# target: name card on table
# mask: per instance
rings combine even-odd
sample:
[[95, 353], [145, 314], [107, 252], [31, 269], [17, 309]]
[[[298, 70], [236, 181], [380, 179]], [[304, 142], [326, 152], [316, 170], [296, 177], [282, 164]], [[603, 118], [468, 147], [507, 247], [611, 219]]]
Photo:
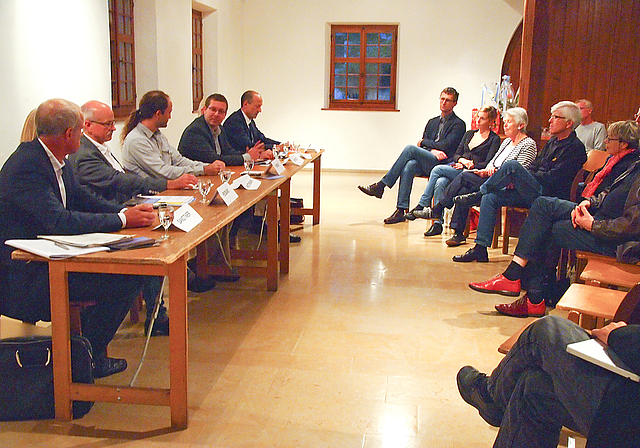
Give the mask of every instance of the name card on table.
[[281, 175], [285, 170], [284, 166], [283, 165], [280, 160], [276, 158], [271, 161], [271, 164], [267, 170], [267, 174], [271, 169], [271, 168], [275, 169], [276, 173], [276, 174]]
[[289, 160], [295, 164], [299, 166], [303, 164], [305, 160], [303, 157], [303, 155], [296, 153], [295, 153], [290, 156]]
[[189, 204], [184, 204], [174, 212], [173, 225], [186, 232], [188, 232], [201, 222], [204, 220]]
[[246, 174], [239, 177], [231, 184], [231, 188], [236, 189], [241, 186], [248, 190], [257, 190], [260, 185], [262, 181], [252, 178]]
[[227, 206], [234, 202], [238, 197], [237, 193], [233, 189], [229, 184], [225, 182], [221, 186], [217, 188], [217, 192], [218, 192]]

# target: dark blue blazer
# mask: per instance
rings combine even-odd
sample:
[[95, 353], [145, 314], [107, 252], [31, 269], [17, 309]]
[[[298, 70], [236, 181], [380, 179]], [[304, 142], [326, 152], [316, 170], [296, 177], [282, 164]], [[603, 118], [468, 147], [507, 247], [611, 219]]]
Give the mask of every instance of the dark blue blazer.
[[243, 165], [244, 161], [242, 154], [246, 153], [245, 149], [237, 150], [228, 142], [226, 129], [220, 125], [222, 133], [218, 136], [221, 152], [220, 156], [216, 153], [214, 137], [208, 124], [205, 120], [203, 115], [195, 119], [183, 132], [178, 146], [178, 150], [183, 156], [193, 160], [200, 161], [206, 163], [211, 163], [217, 160], [222, 160], [226, 165], [235, 166], [239, 166]]
[[241, 108], [230, 115], [224, 122], [224, 127], [230, 144], [235, 150], [245, 152], [249, 148], [253, 147], [258, 142], [263, 142], [266, 148], [271, 148], [275, 145], [281, 142], [271, 139], [265, 136], [257, 127], [253, 119], [250, 123], [251, 131], [247, 125]]
[[442, 134], [440, 139], [436, 142], [439, 127], [440, 117], [435, 117], [429, 120], [425, 128], [420, 146], [426, 149], [437, 149], [446, 153], [448, 158], [441, 163], [448, 163], [453, 161], [453, 157], [465, 133], [466, 125], [464, 121], [459, 118], [453, 111], [447, 118], [444, 125]]
[[30, 142], [22, 143], [8, 159], [0, 171], [0, 214], [4, 222], [0, 229], [0, 312], [11, 317], [28, 321], [46, 320], [50, 315], [49, 303], [48, 270], [46, 263], [11, 260], [11, 253], [14, 249], [4, 244], [7, 239], [34, 239], [37, 235], [56, 234], [73, 234], [118, 231], [123, 225], [117, 214], [121, 209], [120, 205], [97, 197], [88, 190], [78, 184], [69, 165], [62, 168], [68, 206], [64, 207], [53, 168], [40, 142], [36, 139]]

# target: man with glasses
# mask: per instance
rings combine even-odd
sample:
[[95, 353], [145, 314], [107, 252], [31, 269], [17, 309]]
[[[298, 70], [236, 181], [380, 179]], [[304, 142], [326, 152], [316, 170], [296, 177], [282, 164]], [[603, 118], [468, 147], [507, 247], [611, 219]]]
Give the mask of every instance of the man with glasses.
[[429, 176], [433, 168], [437, 165], [451, 162], [457, 148], [466, 130], [465, 122], [458, 117], [453, 110], [457, 103], [459, 94], [453, 87], [447, 87], [440, 93], [440, 115], [429, 120], [421, 138], [416, 145], [407, 145], [391, 168], [380, 181], [368, 186], [357, 186], [366, 195], [382, 198], [385, 187], [393, 187], [397, 180], [400, 179], [396, 210], [392, 215], [384, 220], [384, 224], [392, 224], [405, 221], [405, 215], [408, 209], [413, 180], [414, 176]]
[[502, 206], [512, 206], [528, 208], [538, 196], [550, 196], [568, 200], [573, 179], [586, 160], [585, 146], [576, 136], [575, 129], [580, 123], [581, 118], [580, 109], [574, 102], [562, 101], [552, 106], [549, 121], [549, 130], [552, 136], [528, 168], [513, 160], [505, 162], [496, 173], [492, 176], [480, 187], [480, 191], [459, 198], [463, 203], [467, 202], [475, 204], [481, 195], [480, 214], [475, 245], [464, 254], [453, 256], [453, 262], [488, 262], [487, 248], [492, 242], [495, 222]]

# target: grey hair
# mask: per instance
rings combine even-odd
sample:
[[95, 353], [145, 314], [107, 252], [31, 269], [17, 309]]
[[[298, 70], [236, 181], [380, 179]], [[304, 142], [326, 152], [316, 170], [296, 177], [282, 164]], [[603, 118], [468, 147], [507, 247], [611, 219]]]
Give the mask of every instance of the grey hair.
[[570, 101], [562, 101], [555, 104], [551, 109], [551, 113], [562, 110], [562, 113], [567, 120], [572, 122], [572, 131], [580, 125], [581, 121], [581, 115], [579, 107], [574, 103]]
[[505, 110], [505, 114], [509, 116], [514, 120], [517, 125], [523, 124], [522, 132], [526, 132], [526, 128], [528, 124], [528, 113], [524, 108], [520, 107], [516, 107]]
[[80, 107], [74, 103], [64, 99], [56, 98], [45, 101], [37, 108], [35, 118], [36, 130], [37, 136], [56, 136], [63, 135], [68, 128], [77, 129], [81, 127], [83, 123], [83, 116]]

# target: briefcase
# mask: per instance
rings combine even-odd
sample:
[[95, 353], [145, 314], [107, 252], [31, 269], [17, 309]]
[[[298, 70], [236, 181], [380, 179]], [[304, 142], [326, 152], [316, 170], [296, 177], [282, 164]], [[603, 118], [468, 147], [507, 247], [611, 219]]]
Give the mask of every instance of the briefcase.
[[[0, 410], [0, 421], [22, 420], [55, 419], [53, 380], [51, 337], [45, 336], [33, 336], [0, 340]], [[72, 377], [74, 382], [94, 384], [93, 363], [91, 345], [86, 338], [79, 336], [72, 336], [71, 341], [72, 363]], [[73, 418], [83, 417], [91, 408], [94, 402], [73, 401]]]

